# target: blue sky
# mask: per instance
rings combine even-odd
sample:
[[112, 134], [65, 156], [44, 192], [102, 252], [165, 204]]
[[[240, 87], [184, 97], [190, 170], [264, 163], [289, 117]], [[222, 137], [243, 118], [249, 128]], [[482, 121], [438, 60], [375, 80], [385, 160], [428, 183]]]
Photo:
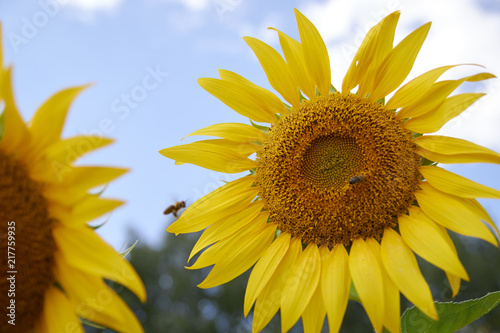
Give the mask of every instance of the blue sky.
[[[232, 70], [267, 88], [271, 89], [254, 55], [241, 38], [248, 35], [278, 46], [276, 33], [265, 28], [273, 26], [298, 39], [293, 9], [298, 8], [316, 25], [326, 40], [332, 63], [333, 84], [339, 86], [343, 76], [362, 37], [371, 26], [391, 11], [401, 9], [402, 13], [396, 36], [397, 41], [426, 21], [433, 21], [433, 26], [410, 77], [414, 77], [436, 66], [459, 63], [480, 63], [495, 75], [500, 75], [500, 65], [497, 61], [500, 54], [500, 6], [493, 0], [469, 1], [417, 1], [413, 0], [389, 1], [295, 1], [205, 0], [145, 0], [141, 1], [109, 0], [42, 0], [31, 2], [1, 2], [0, 9], [6, 62], [14, 65], [15, 94], [24, 119], [30, 119], [37, 107], [53, 93], [68, 86], [93, 83], [75, 102], [67, 119], [64, 135], [97, 134], [117, 139], [114, 144], [82, 158], [80, 164], [110, 165], [131, 168], [130, 172], [109, 186], [103, 195], [126, 200], [127, 204], [114, 212], [106, 224], [98, 232], [116, 249], [136, 240], [128, 238], [127, 228], [139, 231], [140, 241], [157, 245], [173, 217], [161, 214], [165, 207], [178, 200], [187, 200], [188, 204], [221, 185], [220, 180], [230, 180], [236, 178], [189, 165], [176, 166], [158, 153], [160, 149], [179, 144], [181, 138], [198, 129], [215, 123], [247, 121], [203, 90], [196, 82], [199, 77], [216, 77], [218, 68]], [[442, 134], [461, 137], [500, 151], [500, 82], [496, 81], [468, 87], [469, 91], [483, 91], [489, 94], [442, 130]], [[453, 171], [500, 190], [500, 166], [472, 164], [447, 167]], [[483, 200], [494, 221], [500, 221], [500, 204], [493, 200]], [[474, 68], [469, 67], [449, 73], [451, 77], [474, 72]]]

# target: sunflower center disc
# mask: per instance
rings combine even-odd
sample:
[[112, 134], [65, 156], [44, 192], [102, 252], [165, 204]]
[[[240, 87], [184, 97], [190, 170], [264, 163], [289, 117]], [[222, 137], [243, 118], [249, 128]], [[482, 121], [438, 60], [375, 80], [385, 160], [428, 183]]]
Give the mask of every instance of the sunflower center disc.
[[355, 176], [356, 172], [362, 169], [362, 165], [363, 158], [361, 149], [358, 146], [354, 139], [348, 137], [344, 138], [333, 136], [323, 136], [314, 140], [306, 150], [304, 156], [302, 169], [303, 177], [314, 186], [328, 188], [341, 188], [351, 177]]
[[421, 164], [420, 159], [414, 152], [416, 147], [409, 132], [402, 127], [392, 111], [385, 109], [383, 105], [376, 104], [352, 94], [335, 93], [302, 103], [299, 108], [284, 116], [272, 129], [257, 156], [258, 164], [256, 183], [261, 189], [261, 196], [270, 215], [270, 219], [278, 224], [280, 229], [300, 238], [304, 244], [312, 243], [332, 247], [339, 242], [348, 247], [355, 238], [380, 237], [385, 228], [397, 226], [397, 216], [405, 212], [414, 200], [413, 194], [420, 179], [418, 168]]
[[[8, 323], [9, 318], [3, 318], [0, 325], [0, 332], [27, 332], [31, 330], [42, 312], [45, 291], [55, 281], [51, 270], [54, 262], [55, 243], [51, 232], [54, 221], [48, 215], [46, 201], [40, 192], [40, 185], [29, 178], [23, 166], [9, 156], [0, 151], [0, 212], [1, 266], [4, 272], [13, 271], [18, 273], [7, 274], [7, 278], [12, 276], [16, 279], [9, 280], [5, 278], [0, 281], [0, 302], [4, 310], [15, 300], [15, 326]], [[7, 314], [11, 311], [7, 308]]]

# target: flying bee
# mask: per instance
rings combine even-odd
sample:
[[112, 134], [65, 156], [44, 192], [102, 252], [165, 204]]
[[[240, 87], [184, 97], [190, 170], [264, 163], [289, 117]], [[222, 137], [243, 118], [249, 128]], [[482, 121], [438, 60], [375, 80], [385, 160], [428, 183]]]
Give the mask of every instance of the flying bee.
[[172, 205], [171, 205], [165, 209], [164, 214], [167, 215], [171, 213], [172, 213], [175, 218], [178, 218], [177, 212], [181, 209], [186, 207], [186, 205], [185, 201], [179, 201]]
[[366, 177], [363, 175], [353, 176], [349, 181], [349, 185], [350, 184], [352, 185], [362, 181], [366, 180]]

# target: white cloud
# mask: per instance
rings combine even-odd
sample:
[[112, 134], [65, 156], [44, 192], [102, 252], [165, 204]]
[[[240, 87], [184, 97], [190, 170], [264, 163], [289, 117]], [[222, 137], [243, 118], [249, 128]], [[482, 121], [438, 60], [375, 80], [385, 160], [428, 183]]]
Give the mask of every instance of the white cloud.
[[272, 14], [268, 14], [262, 21], [259, 25], [247, 24], [243, 24], [239, 25], [238, 34], [242, 37], [248, 36], [256, 38], [279, 49], [279, 41], [278, 37], [277, 32], [267, 28], [272, 27], [278, 29], [283, 25], [283, 19], [281, 15]]
[[[485, 9], [478, 6], [477, 2], [470, 0], [429, 0], [415, 1], [409, 0], [393, 1], [381, 0], [367, 1], [358, 0], [354, 1], [331, 1], [322, 5], [317, 3], [302, 8], [302, 12], [311, 19], [325, 39], [328, 47], [332, 64], [332, 82], [338, 88], [355, 52], [367, 30], [387, 14], [399, 8], [402, 12], [396, 33], [396, 43], [417, 27], [429, 21], [434, 22], [410, 75], [410, 79], [438, 66], [462, 63], [477, 63], [485, 66], [487, 71], [500, 76], [500, 64], [498, 60], [500, 53], [500, 43], [496, 40], [500, 33], [500, 12]], [[488, 94], [456, 119], [443, 127], [439, 134], [459, 137], [500, 150], [500, 138], [498, 132], [500, 124], [500, 83], [497, 78], [471, 88]], [[463, 74], [463, 70], [454, 70], [445, 78], [457, 78]], [[479, 70], [469, 67], [466, 74]]]
[[182, 4], [188, 9], [194, 11], [201, 11], [207, 9], [210, 3], [210, 0], [175, 0], [178, 2]]
[[65, 5], [74, 7], [88, 12], [100, 10], [112, 10], [116, 8], [121, 4], [122, 0], [70, 0], [65, 3]]
[[204, 26], [206, 16], [196, 11], [195, 12], [178, 9], [172, 9], [167, 12], [166, 19], [168, 24], [177, 31], [183, 33], [188, 33], [194, 30], [196, 30]]
[[59, 3], [67, 8], [68, 8], [70, 15], [81, 21], [88, 23], [93, 23], [96, 17], [99, 12], [105, 12], [109, 14], [113, 14], [119, 7], [122, 4], [123, 0], [55, 0]]

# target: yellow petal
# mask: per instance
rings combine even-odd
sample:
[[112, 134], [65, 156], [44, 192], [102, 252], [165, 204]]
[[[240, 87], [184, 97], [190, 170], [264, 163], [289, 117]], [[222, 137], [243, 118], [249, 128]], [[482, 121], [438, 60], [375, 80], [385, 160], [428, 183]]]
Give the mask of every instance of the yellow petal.
[[72, 221], [72, 217], [71, 212], [73, 207], [72, 206], [68, 207], [69, 206], [62, 205], [56, 202], [51, 202], [48, 206], [48, 210], [49, 216], [50, 216], [65, 224], [66, 225]]
[[397, 90], [391, 99], [387, 102], [386, 107], [388, 109], [404, 108], [423, 98], [431, 88], [439, 77], [448, 70], [459, 65], [449, 65], [433, 69], [423, 74], [412, 80]]
[[268, 137], [265, 133], [256, 128], [252, 126], [240, 123], [222, 123], [220, 124], [215, 124], [196, 131], [186, 136], [187, 137], [195, 135], [211, 136], [215, 136], [223, 138], [229, 140], [239, 142], [244, 142], [265, 141]]
[[500, 164], [500, 154], [497, 153], [489, 149], [465, 140], [443, 136], [433, 135], [426, 135], [413, 139], [413, 142], [422, 147], [415, 151], [422, 156], [436, 162], [443, 163], [493, 163]]
[[94, 195], [89, 195], [74, 207], [72, 211], [72, 217], [70, 221], [64, 221], [63, 223], [71, 226], [83, 224], [91, 221], [121, 206], [125, 202], [118, 200], [102, 198], [98, 196]]
[[480, 184], [468, 179], [436, 166], [421, 166], [419, 169], [420, 172], [429, 183], [433, 187], [443, 192], [466, 198], [487, 198], [500, 199], [500, 191]]
[[210, 266], [216, 264], [217, 262], [226, 260], [229, 252], [232, 246], [240, 248], [240, 247], [245, 246], [246, 239], [251, 239], [261, 232], [259, 231], [264, 227], [268, 220], [268, 212], [262, 212], [250, 222], [245, 228], [238, 233], [232, 236], [221, 240], [204, 250], [196, 260], [193, 265], [184, 267], [187, 269], [193, 270]]
[[400, 294], [399, 290], [392, 281], [389, 277], [387, 273], [385, 273], [384, 282], [384, 302], [385, 306], [384, 325], [390, 332], [400, 332], [400, 310]]
[[[3, 66], [4, 62], [3, 51], [3, 44], [0, 40], [0, 71], [2, 71], [4, 70]], [[3, 36], [2, 30], [2, 26], [0, 23], [0, 36]]]
[[279, 53], [270, 46], [260, 40], [250, 37], [244, 37], [245, 42], [252, 48], [266, 74], [269, 82], [274, 89], [289, 103], [293, 106], [297, 107], [300, 105], [299, 94], [299, 89], [294, 83], [291, 73], [286, 63]]
[[201, 87], [238, 113], [255, 121], [260, 122], [275, 123], [277, 119], [272, 109], [268, 108], [266, 102], [269, 98], [268, 95], [262, 94], [258, 89], [253, 89], [249, 86], [236, 82], [211, 78], [201, 78], [197, 80]]
[[377, 101], [396, 89], [405, 79], [413, 67], [414, 62], [432, 24], [429, 22], [417, 29], [400, 42], [386, 57], [378, 69], [375, 78], [377, 83], [370, 95], [370, 99], [373, 101]]
[[313, 294], [309, 303], [305, 309], [302, 315], [302, 320], [304, 331], [304, 333], [320, 333], [324, 325], [326, 312], [321, 289], [320, 283], [317, 284], [316, 290]]
[[310, 243], [304, 251], [300, 255], [287, 278], [285, 284], [281, 299], [281, 326], [282, 332], [286, 332], [293, 327], [302, 314], [316, 289], [319, 281], [321, 270], [320, 256], [318, 248], [316, 244]]
[[323, 295], [323, 299], [328, 317], [329, 329], [332, 333], [339, 331], [341, 326], [346, 309], [349, 297], [349, 292], [351, 281], [348, 262], [349, 258], [347, 252], [342, 244], [337, 244], [331, 252], [325, 247], [320, 248], [320, 253], [322, 258], [321, 285]]
[[[368, 71], [372, 72], [378, 68], [379, 63], [373, 60], [383, 58], [388, 51], [392, 49], [393, 39], [396, 26], [401, 12], [397, 11], [387, 16], [381, 21], [369, 30], [351, 63], [351, 64], [344, 78], [341, 91], [345, 93], [349, 92], [360, 83]], [[364, 97], [365, 92], [371, 91], [372, 84], [360, 87]]]
[[220, 220], [208, 227], [203, 233], [193, 248], [189, 256], [188, 261], [195, 255], [204, 248], [224, 238], [229, 237], [243, 228], [253, 220], [254, 220], [264, 207], [264, 201], [260, 200], [250, 204], [239, 212], [224, 220]]
[[65, 332], [70, 331], [76, 333], [84, 333], [83, 327], [77, 315], [74, 307], [61, 290], [54, 286], [50, 286], [45, 293], [43, 309], [40, 320], [36, 325], [35, 332], [40, 333]]
[[384, 266], [390, 277], [399, 290], [405, 295], [407, 299], [417, 306], [421, 311], [434, 320], [438, 320], [438, 316], [429, 287], [422, 275], [418, 266], [415, 256], [399, 234], [391, 228], [387, 228], [384, 232], [381, 245], [381, 255]]
[[444, 101], [454, 90], [460, 86], [463, 80], [446, 80], [435, 83], [420, 99], [415, 101], [408, 106], [401, 109], [397, 114], [397, 119], [400, 120], [407, 118], [416, 117], [427, 114], [431, 114], [439, 108]]
[[482, 205], [475, 199], [471, 198], [460, 198], [463, 205], [465, 206], [472, 212], [480, 219], [490, 226], [494, 231], [496, 235], [496, 237], [500, 239], [500, 233], [496, 225]]
[[[460, 289], [461, 280], [460, 277], [454, 275], [445, 271], [445, 273], [449, 282], [450, 286], [452, 290], [452, 297], [455, 297], [458, 293]], [[446, 229], [443, 227], [439, 225], [437, 225], [441, 232], [449, 247], [452, 249], [455, 256], [458, 256], [458, 254], [454, 244]], [[425, 214], [422, 211], [421, 214]]]
[[382, 270], [375, 254], [368, 244], [363, 239], [359, 238], [353, 241], [349, 256], [349, 266], [352, 279], [357, 292], [374, 328], [377, 333], [382, 331], [382, 327], [384, 322], [385, 311], [384, 296], [384, 290]]
[[63, 205], [72, 206], [82, 199], [86, 195], [87, 191], [100, 185], [106, 184], [124, 174], [129, 170], [121, 168], [99, 167], [73, 167], [70, 173], [65, 177], [61, 183], [55, 184], [45, 184], [42, 190], [45, 197], [52, 201], [56, 201]]
[[489, 73], [480, 73], [474, 75], [465, 77], [457, 80], [450, 80], [440, 81], [432, 85], [431, 87], [421, 98], [410, 105], [400, 110], [397, 114], [397, 119], [401, 120], [401, 119], [421, 116], [425, 114], [432, 114], [437, 110], [449, 95], [465, 81], [472, 82], [489, 79], [495, 77], [495, 76]]
[[456, 276], [445, 271], [446, 276], [452, 290], [452, 297], [455, 297], [458, 293], [460, 289], [461, 281], [460, 277]]
[[174, 160], [192, 164], [215, 171], [227, 173], [237, 173], [251, 169], [257, 166], [256, 162], [243, 156], [238, 154], [234, 151], [229, 149], [228, 146], [212, 144], [204, 142], [195, 142], [193, 143], [171, 147], [161, 150], [159, 153]]
[[283, 114], [288, 112], [287, 108], [286, 108], [284, 103], [272, 92], [253, 83], [242, 76], [235, 73], [227, 70], [219, 69], [219, 75], [222, 80], [229, 81], [236, 83], [240, 86], [244, 88], [247, 92], [256, 98], [260, 103], [260, 107], [264, 108], [269, 113], [274, 116], [273, 123], [276, 123], [277, 121], [275, 114]]
[[287, 252], [290, 245], [291, 236], [287, 233], [281, 233], [266, 250], [253, 269], [250, 275], [245, 293], [244, 312], [245, 317], [247, 316], [258, 295], [260, 294], [265, 287], [281, 261]]
[[[5, 71], [2, 71], [0, 78], [1, 81], [0, 94], [5, 101], [3, 112], [4, 122], [4, 127], [0, 142], [0, 149], [6, 153], [13, 153], [26, 146], [30, 139], [30, 135], [26, 126], [18, 111], [14, 100], [12, 88], [12, 81], [11, 76], [12, 72], [11, 67]], [[0, 63], [1, 67], [4, 63]]]
[[118, 200], [108, 199], [102, 198], [97, 195], [88, 194], [84, 194], [84, 196], [80, 198], [79, 202], [72, 206], [68, 206], [59, 201], [51, 202], [48, 207], [48, 211], [51, 216], [58, 219], [60, 223], [61, 223], [68, 227], [80, 227], [93, 220], [121, 206], [125, 202]]
[[269, 28], [278, 32], [281, 47], [291, 73], [295, 83], [310, 99], [315, 98], [315, 84], [310, 76], [307, 68], [302, 46], [299, 42], [280, 31], [273, 28]]
[[251, 187], [255, 179], [255, 176], [246, 176], [238, 179], [224, 185], [199, 199], [188, 207], [179, 218], [179, 219], [169, 226], [167, 231], [175, 234], [195, 232], [202, 230], [220, 219], [221, 220], [226, 219], [248, 206], [258, 193], [259, 189]]
[[475, 211], [473, 211], [466, 200], [437, 190], [425, 182], [421, 182], [419, 185], [422, 190], [415, 191], [414, 194], [418, 202], [424, 213], [437, 223], [447, 228], [460, 234], [472, 237], [476, 237], [487, 241], [496, 246], [497, 242], [494, 236], [488, 228], [479, 220], [480, 218]]
[[384, 291], [384, 318], [383, 325], [391, 332], [400, 332], [400, 295], [399, 291], [392, 281], [383, 267], [380, 250], [380, 244], [376, 240], [372, 238], [367, 238], [366, 243], [371, 249], [377, 260], [378, 264], [381, 269], [383, 279]]
[[[270, 245], [276, 231], [276, 224], [270, 223], [260, 227], [252, 234], [241, 233], [241, 235], [234, 236], [232, 240], [225, 247], [226, 255], [218, 260], [205, 280], [197, 286], [200, 288], [211, 288], [225, 283], [232, 280], [246, 271], [261, 257], [264, 252]], [[268, 220], [266, 215], [265, 221]]]
[[408, 121], [404, 122], [403, 127], [419, 133], [430, 133], [438, 131], [442, 126], [452, 119], [459, 115], [480, 98], [486, 94], [474, 93], [465, 93], [463, 94], [455, 95], [446, 99], [437, 109], [432, 112], [430, 112], [418, 117], [409, 119]]
[[48, 146], [45, 150], [41, 151], [40, 155], [48, 161], [56, 161], [63, 163], [70, 164], [86, 154], [110, 144], [115, 140], [96, 136], [76, 136], [58, 141], [55, 143]]
[[380, 32], [378, 36], [377, 42], [373, 51], [373, 57], [366, 72], [361, 77], [359, 84], [358, 95], [365, 96], [374, 90], [378, 84], [376, 74], [380, 66], [389, 53], [393, 51], [394, 36], [398, 17], [399, 19], [399, 12], [389, 15], [394, 16], [393, 19], [388, 19], [380, 28]]
[[78, 188], [79, 191], [86, 191], [94, 188], [101, 185], [106, 184], [115, 179], [125, 174], [130, 169], [110, 167], [90, 166], [80, 166], [78, 167], [73, 167], [72, 172], [65, 177], [63, 185], [74, 188]]
[[330, 62], [326, 46], [321, 36], [315, 26], [301, 13], [296, 9], [294, 9], [300, 37], [303, 52], [306, 66], [309, 72], [309, 74], [323, 96], [327, 96], [329, 93], [331, 82], [331, 75]]
[[224, 149], [234, 155], [242, 157], [247, 157], [259, 150], [261, 146], [258, 144], [250, 142], [241, 142], [224, 139], [211, 139], [209, 140], [202, 140], [194, 142], [200, 145], [213, 145], [217, 150], [220, 148]]
[[73, 171], [72, 163], [84, 155], [95, 150], [110, 144], [114, 141], [106, 138], [87, 136], [77, 136], [55, 142], [39, 153], [30, 153], [37, 156], [38, 160], [30, 165], [29, 173], [32, 178], [40, 182], [47, 183], [58, 183], [63, 181], [65, 177]]
[[281, 297], [284, 290], [284, 281], [286, 281], [291, 270], [302, 251], [302, 245], [300, 239], [294, 237], [290, 242], [288, 250], [276, 269], [266, 286], [258, 296], [253, 313], [252, 331], [256, 333], [260, 332], [269, 322], [277, 312], [281, 304]]
[[119, 283], [126, 287], [136, 294], [143, 303], [146, 299], [146, 292], [143, 284], [136, 272], [129, 262], [121, 257], [112, 247], [101, 239], [91, 228], [87, 227], [71, 228], [55, 225], [53, 229], [53, 236], [59, 250], [56, 255], [60, 256], [59, 260], [63, 260], [73, 267], [83, 272], [87, 272]]
[[73, 101], [88, 85], [73, 87], [65, 89], [51, 96], [36, 112], [31, 121], [30, 130], [33, 140], [33, 151], [39, 151], [50, 145], [59, 141], [66, 117], [68, 111]]
[[58, 282], [69, 296], [71, 302], [77, 311], [78, 315], [94, 323], [99, 324], [119, 332], [143, 332], [142, 327], [137, 318], [121, 297], [116, 294], [113, 290], [106, 285], [101, 277], [82, 272], [68, 265], [62, 261], [58, 261], [55, 276]]
[[440, 228], [422, 212], [420, 208], [413, 206], [410, 209], [410, 216], [406, 215], [402, 215], [398, 217], [399, 227], [400, 232], [405, 242], [414, 252], [427, 261], [440, 268], [445, 271], [452, 273], [468, 281], [469, 277], [466, 271], [453, 248], [451, 248]]

